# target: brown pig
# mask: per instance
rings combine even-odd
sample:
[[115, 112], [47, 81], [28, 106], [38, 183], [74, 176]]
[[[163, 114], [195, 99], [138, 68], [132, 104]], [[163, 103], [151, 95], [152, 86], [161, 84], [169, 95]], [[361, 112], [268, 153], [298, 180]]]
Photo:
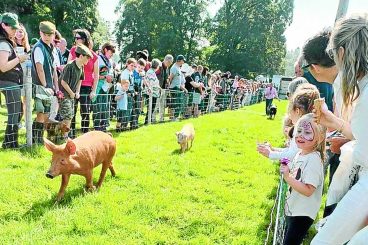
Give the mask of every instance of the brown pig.
[[61, 187], [57, 196], [57, 201], [59, 201], [63, 198], [65, 190], [68, 184], [71, 173], [83, 176], [86, 178], [86, 187], [88, 191], [94, 191], [96, 188], [93, 184], [93, 168], [102, 163], [102, 168], [97, 185], [97, 189], [100, 187], [104, 179], [107, 169], [110, 169], [112, 176], [115, 176], [115, 172], [113, 167], [112, 162], [116, 149], [116, 142], [109, 134], [99, 131], [91, 131], [72, 140], [68, 139], [66, 143], [61, 145], [56, 145], [44, 137], [44, 143], [46, 148], [53, 153], [50, 168], [45, 176], [51, 179], [59, 175], [62, 175]]
[[181, 147], [181, 153], [185, 152], [188, 148], [189, 150], [189, 141], [191, 142], [190, 149], [192, 146], [195, 135], [195, 133], [193, 125], [190, 123], [184, 125], [181, 131], [177, 132], [176, 133], [178, 145], [179, 143]]

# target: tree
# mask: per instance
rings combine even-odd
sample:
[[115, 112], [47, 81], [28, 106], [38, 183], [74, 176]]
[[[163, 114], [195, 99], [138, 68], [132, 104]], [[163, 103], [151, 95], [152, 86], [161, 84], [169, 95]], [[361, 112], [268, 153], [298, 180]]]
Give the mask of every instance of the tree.
[[48, 20], [54, 23], [62, 35], [67, 39], [70, 44], [73, 41], [72, 30], [79, 28], [84, 28], [88, 30], [92, 33], [94, 32], [98, 24], [98, 20], [96, 16], [97, 8], [97, 0], [91, 0], [87, 1], [81, 0], [70, 0], [66, 1], [56, 0], [3, 0], [0, 4], [0, 12], [4, 12], [7, 11], [17, 13], [19, 16], [20, 20], [25, 26], [30, 37], [39, 37], [38, 25], [40, 21]]
[[212, 1], [208, 0], [174, 0], [170, 1], [166, 0], [121, 0], [116, 11], [120, 16], [116, 26], [117, 31], [116, 36], [122, 50], [121, 57], [125, 58], [142, 49], [148, 49], [154, 57], [162, 58], [168, 53], [175, 54], [184, 54], [189, 59], [199, 55], [200, 50], [199, 43], [204, 34], [209, 22], [209, 16], [206, 7]]
[[266, 73], [269, 74], [278, 73], [282, 71], [283, 64], [282, 60], [285, 55], [285, 37], [282, 35], [286, 27], [290, 22], [292, 18], [293, 0], [225, 0], [223, 6], [215, 17], [213, 23], [213, 34], [211, 38], [211, 45], [216, 46], [210, 58], [210, 64], [216, 68], [222, 70], [227, 70], [245, 75]]

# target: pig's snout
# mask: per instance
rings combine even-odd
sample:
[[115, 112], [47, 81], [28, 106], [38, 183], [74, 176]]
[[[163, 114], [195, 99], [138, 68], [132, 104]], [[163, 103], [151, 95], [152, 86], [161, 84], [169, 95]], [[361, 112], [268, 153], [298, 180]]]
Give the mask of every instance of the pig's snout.
[[48, 172], [47, 174], [46, 172], [46, 177], [52, 179], [54, 178], [54, 176]]

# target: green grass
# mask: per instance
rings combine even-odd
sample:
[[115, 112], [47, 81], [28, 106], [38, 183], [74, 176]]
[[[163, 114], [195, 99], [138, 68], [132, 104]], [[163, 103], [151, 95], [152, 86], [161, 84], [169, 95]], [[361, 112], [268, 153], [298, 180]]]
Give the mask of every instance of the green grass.
[[[109, 172], [99, 192], [85, 194], [83, 187], [85, 181], [83, 177], [72, 175], [64, 200], [58, 205], [53, 204], [61, 182], [60, 177], [52, 180], [46, 178], [45, 174], [50, 164], [51, 154], [42, 147], [36, 148], [31, 151], [0, 151], [0, 174], [1, 178], [0, 197], [0, 244], [206, 244], [263, 244], [278, 181], [278, 168], [256, 152], [256, 141], [268, 139], [273, 145], [282, 145], [281, 119], [287, 102], [280, 102], [278, 115], [275, 120], [267, 120], [264, 115], [264, 103], [244, 108], [237, 111], [229, 111], [207, 115], [199, 118], [175, 123], [168, 123], [143, 127], [138, 130], [114, 135], [118, 145], [114, 162], [117, 178], [112, 178]], [[179, 154], [179, 148], [174, 134], [187, 122], [192, 122], [196, 130], [196, 137], [192, 149], [183, 155]], [[94, 181], [98, 178], [100, 167], [94, 170]]]

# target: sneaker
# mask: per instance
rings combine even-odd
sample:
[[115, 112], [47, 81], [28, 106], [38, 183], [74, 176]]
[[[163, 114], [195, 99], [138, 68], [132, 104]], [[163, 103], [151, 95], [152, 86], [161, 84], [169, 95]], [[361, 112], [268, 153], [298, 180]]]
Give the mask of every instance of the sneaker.
[[49, 118], [48, 121], [51, 123], [59, 123], [59, 121], [58, 121], [53, 118]]

